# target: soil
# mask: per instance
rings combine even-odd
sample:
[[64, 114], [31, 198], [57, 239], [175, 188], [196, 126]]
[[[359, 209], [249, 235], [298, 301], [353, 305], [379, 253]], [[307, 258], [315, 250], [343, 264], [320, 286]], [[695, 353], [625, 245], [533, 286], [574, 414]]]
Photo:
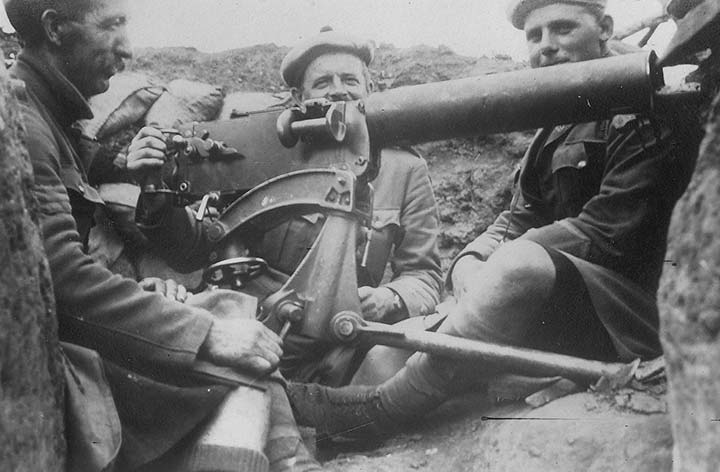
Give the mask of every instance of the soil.
[[329, 470], [346, 472], [459, 471], [555, 471], [560, 472], [621, 470], [654, 472], [672, 470], [672, 436], [667, 408], [662, 394], [626, 390], [610, 395], [587, 392], [567, 396], [535, 409], [521, 402], [495, 403], [482, 393], [466, 394], [448, 402], [418, 423], [410, 426], [401, 434], [384, 442], [368, 443], [332, 443], [328, 440], [318, 441], [318, 456]]

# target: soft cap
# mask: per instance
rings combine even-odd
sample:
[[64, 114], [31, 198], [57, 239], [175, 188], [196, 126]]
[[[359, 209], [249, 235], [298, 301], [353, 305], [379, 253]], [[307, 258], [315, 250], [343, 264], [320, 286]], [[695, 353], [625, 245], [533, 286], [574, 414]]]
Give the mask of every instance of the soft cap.
[[524, 29], [524, 24], [529, 13], [538, 8], [544, 7], [549, 5], [561, 3], [599, 8], [605, 9], [607, 5], [607, 0], [510, 0], [507, 5], [506, 13], [508, 18], [514, 27], [518, 29]]
[[367, 66], [371, 63], [374, 56], [374, 44], [370, 41], [365, 41], [349, 35], [334, 31], [328, 27], [324, 27], [319, 34], [303, 41], [293, 48], [284, 58], [281, 65], [281, 75], [286, 84], [291, 87], [299, 87], [306, 68], [312, 61], [321, 55], [330, 53], [341, 52], [349, 53], [359, 57]]

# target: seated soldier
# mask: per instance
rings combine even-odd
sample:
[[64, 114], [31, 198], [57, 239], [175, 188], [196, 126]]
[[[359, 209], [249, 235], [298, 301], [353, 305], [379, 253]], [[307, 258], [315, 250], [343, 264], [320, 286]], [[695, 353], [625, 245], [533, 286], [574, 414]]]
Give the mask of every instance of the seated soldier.
[[[518, 187], [510, 209], [456, 257], [448, 278], [458, 304], [439, 327], [441, 333], [495, 343], [527, 347], [598, 360], [627, 362], [637, 358], [649, 359], [661, 354], [656, 293], [665, 255], [667, 233], [673, 207], [687, 186], [693, 167], [695, 149], [680, 142], [681, 137], [648, 116], [619, 116], [609, 120], [540, 129], [524, 158], [518, 178]], [[353, 386], [334, 389], [311, 384], [291, 384], [288, 391], [299, 423], [313, 425], [330, 434], [356, 430], [376, 434], [423, 414], [444, 401], [458, 384], [469, 378], [480, 379], [496, 374], [492, 366], [458, 362], [425, 353], [415, 353], [395, 376], [376, 387]], [[607, 41], [612, 37], [613, 19], [605, 14], [605, 0], [512, 0], [508, 12], [513, 25], [525, 32], [532, 68], [601, 58], [611, 54]]]
[[[68, 469], [81, 471], [120, 470], [263, 471], [287, 468], [317, 470], [317, 464], [305, 451], [291, 416], [284, 391], [278, 382], [264, 382], [263, 377], [276, 368], [282, 353], [282, 340], [254, 319], [254, 301], [235, 292], [217, 291], [185, 305], [146, 291], [133, 280], [113, 274], [87, 255], [88, 233], [95, 223], [95, 213], [104, 203], [86, 180], [85, 164], [78, 156], [78, 137], [72, 125], [77, 119], [92, 117], [87, 99], [108, 89], [108, 79], [122, 69], [131, 52], [126, 31], [127, 3], [119, 0], [3, 0], [7, 14], [24, 45], [10, 73], [25, 83], [28, 99], [20, 108], [27, 128], [26, 143], [35, 178], [32, 189], [39, 206], [39, 220], [53, 284], [60, 336], [66, 358]], [[221, 437], [215, 427], [229, 418], [237, 431]], [[246, 386], [251, 383], [263, 386], [266, 393]], [[268, 411], [273, 417], [269, 433], [266, 428]], [[138, 146], [133, 152], [143, 155], [148, 151]], [[252, 419], [254, 428], [240, 428]]]
[[[384, 149], [381, 157], [382, 163], [377, 178], [372, 182], [375, 191], [371, 236], [365, 265], [358, 262], [358, 282], [363, 318], [373, 321], [390, 322], [431, 313], [439, 299], [441, 284], [440, 263], [437, 245], [439, 218], [426, 164], [422, 158], [400, 149]], [[334, 101], [361, 100], [368, 97], [372, 87], [368, 66], [373, 57], [372, 44], [327, 29], [293, 48], [282, 61], [281, 73], [297, 102], [321, 97]], [[194, 269], [207, 263], [208, 248], [203, 236], [204, 232], [183, 209], [155, 208], [142, 195], [138, 208], [138, 222], [145, 233], [177, 268]], [[329, 385], [347, 385], [364, 353], [364, 349], [337, 348], [292, 334], [286, 340], [281, 370], [286, 377], [300, 381], [314, 381]], [[292, 273], [310, 248], [323, 223], [322, 215], [313, 214], [296, 217], [266, 232], [253, 255], [265, 258], [271, 267], [286, 274]], [[154, 146], [157, 150], [156, 156], [143, 161], [128, 158], [128, 168], [138, 170], [162, 164], [163, 138], [157, 130], [145, 128], [131, 146]], [[254, 285], [266, 287], [258, 296], [268, 295], [281, 288], [284, 277], [278, 282], [267, 277]], [[389, 262], [392, 272], [391, 279], [383, 284], [383, 275]]]

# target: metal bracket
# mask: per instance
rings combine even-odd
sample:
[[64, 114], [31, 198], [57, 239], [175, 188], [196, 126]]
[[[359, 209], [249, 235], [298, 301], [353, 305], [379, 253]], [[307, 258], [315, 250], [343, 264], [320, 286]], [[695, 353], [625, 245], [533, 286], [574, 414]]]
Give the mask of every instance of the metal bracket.
[[235, 231], [249, 224], [261, 230], [275, 224], [284, 217], [306, 213], [321, 212], [337, 212], [354, 215], [360, 220], [369, 219], [370, 215], [363, 214], [355, 207], [356, 177], [350, 172], [332, 169], [310, 169], [282, 175], [270, 180], [248, 192], [234, 202], [210, 228], [209, 237], [214, 242], [219, 242]]

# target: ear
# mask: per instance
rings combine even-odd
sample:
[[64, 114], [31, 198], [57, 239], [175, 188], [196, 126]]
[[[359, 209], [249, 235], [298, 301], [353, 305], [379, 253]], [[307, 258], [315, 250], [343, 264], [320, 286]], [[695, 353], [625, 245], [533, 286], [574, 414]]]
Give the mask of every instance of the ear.
[[45, 38], [52, 44], [59, 47], [62, 43], [62, 39], [65, 35], [66, 24], [61, 18], [57, 11], [52, 9], [48, 9], [43, 12], [40, 19], [41, 26], [45, 34]]
[[612, 37], [614, 32], [614, 21], [612, 17], [606, 14], [600, 21], [601, 32], [600, 37], [601, 41], [605, 42], [609, 41]]

